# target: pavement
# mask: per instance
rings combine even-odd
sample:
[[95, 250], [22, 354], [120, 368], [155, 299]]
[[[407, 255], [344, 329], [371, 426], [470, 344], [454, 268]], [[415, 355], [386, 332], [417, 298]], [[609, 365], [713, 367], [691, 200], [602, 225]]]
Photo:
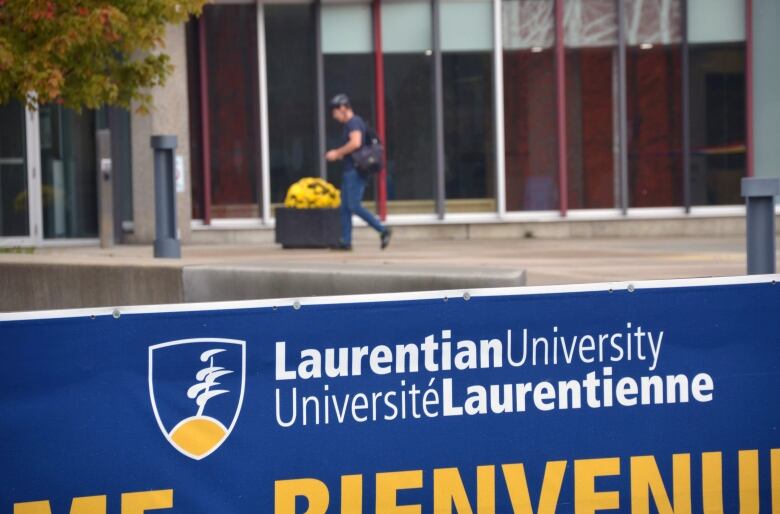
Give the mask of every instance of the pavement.
[[232, 245], [185, 245], [181, 260], [153, 259], [151, 245], [122, 245], [107, 249], [92, 247], [41, 247], [32, 254], [0, 253], [0, 266], [4, 262], [123, 264], [178, 267], [207, 264], [215, 265], [251, 265], [292, 266], [305, 264], [311, 266], [355, 265], [361, 267], [377, 266], [386, 269], [414, 266], [433, 269], [470, 268], [526, 270], [527, 285], [538, 285], [742, 275], [746, 272], [745, 240], [739, 237], [671, 238], [629, 238], [552, 240], [542, 239], [393, 241], [388, 249], [381, 251], [374, 240], [359, 240], [351, 253], [328, 250], [284, 250], [274, 244]]

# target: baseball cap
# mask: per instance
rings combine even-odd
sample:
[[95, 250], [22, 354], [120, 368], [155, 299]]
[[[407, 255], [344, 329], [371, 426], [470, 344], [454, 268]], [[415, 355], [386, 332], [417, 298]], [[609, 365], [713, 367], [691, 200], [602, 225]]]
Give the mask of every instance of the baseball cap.
[[346, 94], [341, 93], [336, 95], [330, 100], [329, 105], [331, 109], [334, 109], [343, 106], [351, 106], [349, 98]]

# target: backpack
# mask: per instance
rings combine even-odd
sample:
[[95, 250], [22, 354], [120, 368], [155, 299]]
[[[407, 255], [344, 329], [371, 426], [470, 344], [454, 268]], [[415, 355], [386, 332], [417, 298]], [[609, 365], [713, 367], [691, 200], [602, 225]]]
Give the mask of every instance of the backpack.
[[383, 158], [384, 148], [382, 144], [374, 130], [366, 127], [365, 140], [360, 148], [352, 153], [353, 161], [357, 170], [361, 177], [365, 178], [378, 172], [384, 167]]

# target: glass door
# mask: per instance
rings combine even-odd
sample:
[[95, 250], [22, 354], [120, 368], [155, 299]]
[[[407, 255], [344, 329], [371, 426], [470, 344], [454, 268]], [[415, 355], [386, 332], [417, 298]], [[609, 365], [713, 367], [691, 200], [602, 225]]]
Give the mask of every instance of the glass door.
[[95, 118], [94, 111], [85, 110], [81, 113], [53, 104], [41, 105], [37, 114], [38, 121], [40, 170], [40, 194], [43, 235], [44, 239], [77, 238], [97, 238], [97, 178], [95, 144]]
[[29, 244], [31, 240], [33, 221], [32, 217], [34, 210], [31, 206], [30, 197], [31, 170], [29, 165], [27, 143], [29, 128], [26, 119], [26, 111], [23, 105], [17, 102], [0, 105], [0, 248], [22, 244]]

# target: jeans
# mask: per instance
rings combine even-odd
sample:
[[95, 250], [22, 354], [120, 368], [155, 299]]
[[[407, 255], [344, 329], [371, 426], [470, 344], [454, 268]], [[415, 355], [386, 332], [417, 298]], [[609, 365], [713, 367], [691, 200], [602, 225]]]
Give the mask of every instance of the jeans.
[[342, 180], [341, 195], [341, 204], [340, 211], [342, 230], [342, 243], [350, 247], [352, 239], [352, 215], [356, 214], [372, 227], [380, 233], [384, 232], [385, 228], [371, 213], [362, 206], [362, 200], [367, 181], [361, 177], [355, 169], [349, 169], [344, 171]]

